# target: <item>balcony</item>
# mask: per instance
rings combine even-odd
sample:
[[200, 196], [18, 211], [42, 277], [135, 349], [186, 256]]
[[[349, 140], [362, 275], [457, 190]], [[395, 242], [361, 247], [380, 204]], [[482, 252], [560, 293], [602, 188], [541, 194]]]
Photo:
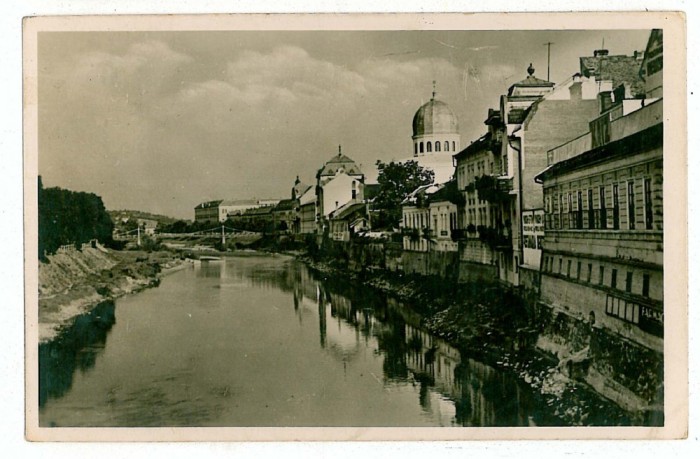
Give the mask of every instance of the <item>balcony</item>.
[[514, 190], [513, 182], [513, 178], [504, 176], [496, 176], [497, 189], [500, 191], [505, 193], [509, 193]]

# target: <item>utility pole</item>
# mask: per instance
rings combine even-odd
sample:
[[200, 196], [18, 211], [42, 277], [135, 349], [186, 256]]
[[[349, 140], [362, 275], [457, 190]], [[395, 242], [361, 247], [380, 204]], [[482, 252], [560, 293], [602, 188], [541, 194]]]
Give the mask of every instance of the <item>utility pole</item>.
[[141, 245], [140, 229], [140, 225], [137, 225], [137, 246], [140, 247]]
[[550, 81], [550, 63], [551, 49], [551, 45], [555, 43], [552, 42], [548, 42], [543, 45], [546, 45], [548, 47], [547, 62], [547, 81]]

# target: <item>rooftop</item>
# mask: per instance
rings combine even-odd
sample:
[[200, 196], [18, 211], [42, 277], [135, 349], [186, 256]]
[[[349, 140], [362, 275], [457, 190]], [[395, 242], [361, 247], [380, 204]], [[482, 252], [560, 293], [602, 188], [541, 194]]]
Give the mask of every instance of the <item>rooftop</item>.
[[580, 57], [580, 73], [587, 77], [595, 77], [596, 81], [605, 80], [611, 80], [614, 88], [624, 85], [630, 89], [630, 97], [636, 97], [643, 95], [645, 91], [644, 86], [644, 82], [640, 76], [640, 69], [644, 53], [642, 52], [635, 52], [632, 56], [618, 55], [609, 55], [607, 50], [595, 50], [594, 56]]

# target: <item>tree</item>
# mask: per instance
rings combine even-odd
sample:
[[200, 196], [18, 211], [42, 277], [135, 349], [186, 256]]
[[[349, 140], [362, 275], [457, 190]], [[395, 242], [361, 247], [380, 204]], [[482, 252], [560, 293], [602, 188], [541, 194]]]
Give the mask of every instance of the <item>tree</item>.
[[398, 226], [402, 217], [401, 202], [418, 187], [432, 183], [434, 179], [434, 172], [424, 168], [417, 162], [412, 160], [404, 162], [394, 162], [384, 163], [380, 161], [376, 163], [379, 173], [378, 177], [379, 191], [374, 202], [374, 209], [379, 212], [379, 219], [374, 223], [381, 227], [394, 228]]
[[102, 243], [111, 244], [114, 225], [100, 197], [92, 193], [76, 192], [59, 188], [44, 188], [39, 178], [38, 187], [38, 233], [39, 255], [40, 259], [44, 259], [44, 253], [52, 255], [61, 245], [74, 244], [79, 248], [81, 244], [95, 238]]

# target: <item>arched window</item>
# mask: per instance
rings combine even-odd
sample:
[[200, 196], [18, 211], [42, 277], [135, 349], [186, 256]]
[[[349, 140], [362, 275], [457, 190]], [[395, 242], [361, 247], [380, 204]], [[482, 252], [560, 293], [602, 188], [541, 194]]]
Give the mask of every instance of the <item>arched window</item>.
[[420, 153], [423, 153], [424, 151], [424, 145], [422, 141], [420, 144]]
[[447, 141], [444, 142], [444, 147], [445, 151], [450, 151], [449, 146], [449, 142]]
[[414, 155], [417, 155], [418, 153], [418, 144], [414, 144]]
[[435, 150], [436, 152], [440, 152], [441, 150], [441, 145], [439, 141], [438, 140], [435, 144]]
[[429, 152], [432, 152], [432, 144], [431, 142], [427, 142], [427, 150], [425, 151]]
[[456, 151], [456, 145], [455, 141], [452, 141], [452, 151]]

